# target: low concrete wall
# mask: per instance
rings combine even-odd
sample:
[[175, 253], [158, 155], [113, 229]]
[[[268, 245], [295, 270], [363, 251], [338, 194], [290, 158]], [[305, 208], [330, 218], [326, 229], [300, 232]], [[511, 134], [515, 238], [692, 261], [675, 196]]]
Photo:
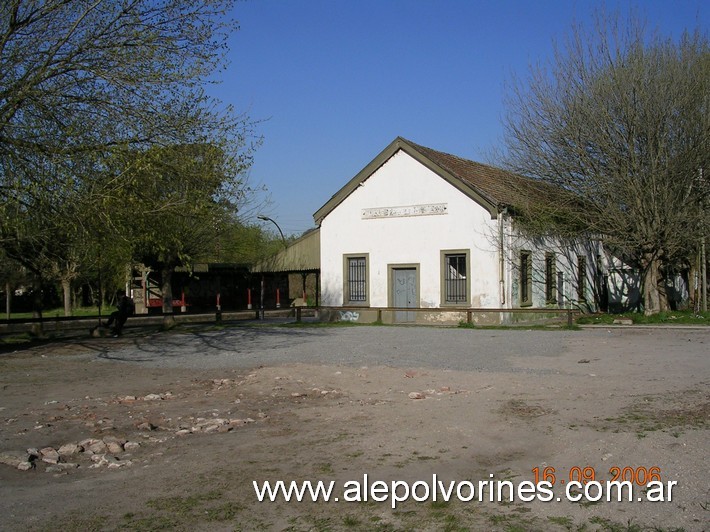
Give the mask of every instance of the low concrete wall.
[[413, 324], [447, 326], [455, 326], [466, 324], [484, 326], [507, 325], [527, 325], [557, 323], [567, 323], [568, 316], [566, 309], [465, 309], [427, 308], [404, 309], [361, 307], [320, 307], [318, 311], [318, 320], [324, 322], [348, 322], [364, 324], [380, 323], [387, 324]]

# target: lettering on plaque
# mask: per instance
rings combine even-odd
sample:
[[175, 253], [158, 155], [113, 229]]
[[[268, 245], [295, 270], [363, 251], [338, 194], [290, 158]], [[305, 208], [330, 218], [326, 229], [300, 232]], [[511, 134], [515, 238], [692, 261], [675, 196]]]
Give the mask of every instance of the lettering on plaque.
[[443, 215], [447, 214], [448, 203], [437, 203], [435, 204], [426, 204], [403, 206], [368, 208], [362, 209], [362, 219], [375, 219], [384, 218], [405, 217]]

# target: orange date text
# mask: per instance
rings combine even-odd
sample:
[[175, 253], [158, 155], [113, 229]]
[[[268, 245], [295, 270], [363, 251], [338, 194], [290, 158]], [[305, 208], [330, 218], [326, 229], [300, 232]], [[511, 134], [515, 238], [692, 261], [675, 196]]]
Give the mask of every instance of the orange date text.
[[578, 466], [571, 467], [566, 475], [550, 465], [542, 468], [538, 467], [532, 468], [535, 483], [544, 482], [548, 482], [553, 486], [557, 483], [578, 482], [582, 484], [603, 480], [608, 480], [612, 482], [628, 482], [641, 486], [645, 486], [651, 482], [661, 482], [661, 469], [657, 466], [646, 467], [642, 466], [637, 467], [625, 466], [613, 466], [608, 469], [609, 479], [601, 479], [597, 477], [597, 472], [595, 468], [591, 466], [582, 467]]

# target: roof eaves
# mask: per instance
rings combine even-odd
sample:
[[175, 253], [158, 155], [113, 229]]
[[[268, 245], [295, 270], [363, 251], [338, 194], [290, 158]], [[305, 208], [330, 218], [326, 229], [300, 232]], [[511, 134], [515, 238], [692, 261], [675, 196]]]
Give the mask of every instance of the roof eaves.
[[499, 203], [481, 190], [429, 156], [426, 151], [440, 153], [418, 145], [399, 136], [389, 145], [364, 168], [326, 202], [314, 215], [315, 224], [319, 226], [324, 218], [331, 212], [378, 169], [386, 163], [400, 149], [432, 171], [488, 210], [492, 218], [496, 218], [499, 211]]
[[418, 156], [408, 151], [413, 157], [478, 203], [488, 210], [494, 220], [501, 208], [504, 204], [489, 195], [456, 171], [439, 158], [430, 156], [433, 154], [438, 154], [453, 158], [466, 162], [472, 162], [458, 157], [421, 146], [405, 139], [402, 139]]

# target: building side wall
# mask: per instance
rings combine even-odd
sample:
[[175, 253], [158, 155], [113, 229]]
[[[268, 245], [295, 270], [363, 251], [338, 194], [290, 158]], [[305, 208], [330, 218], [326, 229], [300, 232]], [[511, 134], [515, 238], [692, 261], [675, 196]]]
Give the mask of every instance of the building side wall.
[[[506, 225], [506, 277], [508, 289], [507, 294], [510, 305], [514, 308], [523, 308], [527, 306], [534, 308], [570, 308], [585, 311], [596, 311], [602, 292], [604, 259], [600, 244], [595, 240], [572, 240], [549, 237], [529, 238], [520, 235], [509, 221]], [[530, 273], [532, 302], [524, 303], [522, 296], [522, 283], [521, 256], [522, 252], [529, 252], [531, 259]], [[547, 256], [552, 256], [554, 261], [554, 302], [547, 300], [547, 289], [546, 260]], [[580, 256], [583, 260], [583, 298], [579, 295], [580, 277]]]

